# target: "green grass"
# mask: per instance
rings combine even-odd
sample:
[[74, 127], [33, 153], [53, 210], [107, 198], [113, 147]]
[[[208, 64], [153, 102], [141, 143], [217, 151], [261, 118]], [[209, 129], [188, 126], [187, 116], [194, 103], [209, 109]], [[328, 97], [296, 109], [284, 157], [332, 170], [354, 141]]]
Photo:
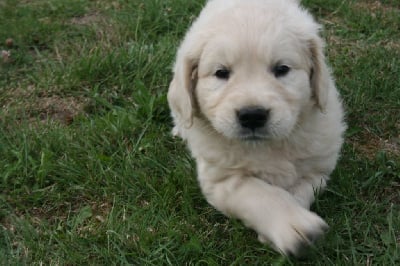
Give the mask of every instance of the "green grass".
[[[183, 143], [170, 136], [171, 123], [166, 97], [173, 59], [180, 40], [204, 1], [170, 0], [120, 1], [0, 0], [0, 50], [11, 51], [10, 60], [0, 59], [0, 265], [99, 265], [122, 264], [145, 265], [240, 265], [247, 264], [302, 265], [400, 265], [400, 7], [397, 1], [341, 1], [304, 0], [305, 4], [324, 26], [328, 56], [346, 107], [349, 128], [341, 159], [326, 192], [320, 196], [313, 208], [331, 225], [325, 238], [301, 261], [285, 258], [257, 242], [255, 234], [237, 221], [226, 218], [206, 203], [197, 185], [193, 161]], [[13, 38], [12, 47], [5, 44], [6, 38]]]

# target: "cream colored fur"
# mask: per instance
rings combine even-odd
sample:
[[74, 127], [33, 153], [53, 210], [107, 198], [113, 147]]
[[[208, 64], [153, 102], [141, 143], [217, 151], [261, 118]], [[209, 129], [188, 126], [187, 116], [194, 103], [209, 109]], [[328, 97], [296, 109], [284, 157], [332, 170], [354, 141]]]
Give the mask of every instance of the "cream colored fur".
[[[297, 255], [301, 247], [309, 244], [323, 233], [328, 226], [319, 216], [308, 209], [314, 200], [314, 193], [324, 188], [337, 161], [345, 128], [341, 103], [323, 54], [323, 42], [319, 36], [320, 27], [306, 11], [299, 7], [298, 1], [290, 0], [210, 0], [186, 35], [178, 51], [174, 71], [174, 76], [169, 88], [168, 99], [175, 125], [173, 133], [186, 141], [197, 164], [198, 180], [204, 195], [210, 204], [228, 216], [241, 219], [245, 225], [255, 230], [261, 242], [269, 242], [278, 252]], [[245, 138], [241, 132], [242, 128], [237, 119], [237, 110], [247, 106], [260, 106], [270, 110], [269, 122], [262, 130], [258, 131], [254, 140]], [[290, 71], [285, 75], [278, 77], [271, 71], [278, 63], [290, 66]], [[229, 79], [217, 78], [215, 72], [223, 66], [230, 70]]]

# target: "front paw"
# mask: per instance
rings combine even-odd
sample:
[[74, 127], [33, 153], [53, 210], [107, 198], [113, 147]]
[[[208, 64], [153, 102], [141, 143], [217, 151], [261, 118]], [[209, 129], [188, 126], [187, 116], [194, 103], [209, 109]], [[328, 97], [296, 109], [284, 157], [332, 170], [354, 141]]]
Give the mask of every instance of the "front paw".
[[270, 224], [269, 228], [262, 228], [265, 230], [258, 231], [258, 238], [261, 243], [268, 243], [277, 251], [285, 255], [301, 256], [307, 247], [313, 244], [317, 239], [321, 237], [328, 228], [328, 226], [322, 218], [308, 210], [299, 206], [296, 208], [291, 208], [284, 210], [280, 210], [281, 214], [276, 217], [269, 217], [273, 219], [272, 227]]

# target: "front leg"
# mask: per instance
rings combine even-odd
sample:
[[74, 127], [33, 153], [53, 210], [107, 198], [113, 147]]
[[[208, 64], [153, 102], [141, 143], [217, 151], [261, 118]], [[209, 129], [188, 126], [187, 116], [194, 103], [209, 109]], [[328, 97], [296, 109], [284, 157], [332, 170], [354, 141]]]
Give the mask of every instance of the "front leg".
[[303, 246], [311, 244], [315, 239], [322, 235], [327, 226], [325, 222], [318, 216], [300, 205], [296, 199], [288, 192], [278, 187], [270, 185], [260, 179], [252, 177], [232, 176], [213, 181], [209, 177], [203, 176], [199, 176], [200, 184], [207, 200], [216, 208], [228, 216], [234, 217], [243, 221], [245, 225], [253, 229], [258, 233], [259, 239], [262, 243], [269, 242], [277, 251], [287, 255], [296, 255]]
[[307, 178], [302, 178], [294, 185], [290, 188], [288, 190], [301, 205], [305, 208], [309, 209], [311, 205], [315, 199], [315, 195], [322, 191], [326, 186], [327, 180], [328, 178], [321, 174], [313, 175], [309, 174]]

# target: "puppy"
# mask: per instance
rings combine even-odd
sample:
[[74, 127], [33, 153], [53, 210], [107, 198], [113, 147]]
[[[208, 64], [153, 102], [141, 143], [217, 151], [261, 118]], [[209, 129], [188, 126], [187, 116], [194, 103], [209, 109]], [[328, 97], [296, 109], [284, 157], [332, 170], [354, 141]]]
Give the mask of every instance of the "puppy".
[[309, 245], [327, 229], [327, 224], [318, 215], [308, 210], [314, 199], [314, 193], [325, 187], [330, 174], [335, 166], [343, 140], [342, 136], [345, 129], [342, 106], [330, 72], [325, 62], [323, 51], [323, 42], [319, 36], [320, 27], [296, 0], [209, 0], [205, 7], [186, 35], [178, 50], [174, 70], [174, 75], [168, 91], [168, 100], [174, 122], [173, 133], [185, 140], [197, 164], [198, 181], [208, 202], [227, 216], [241, 219], [246, 226], [256, 231], [261, 242], [268, 243], [277, 251], [286, 255], [295, 255], [305, 246]]

